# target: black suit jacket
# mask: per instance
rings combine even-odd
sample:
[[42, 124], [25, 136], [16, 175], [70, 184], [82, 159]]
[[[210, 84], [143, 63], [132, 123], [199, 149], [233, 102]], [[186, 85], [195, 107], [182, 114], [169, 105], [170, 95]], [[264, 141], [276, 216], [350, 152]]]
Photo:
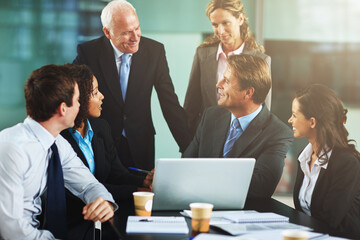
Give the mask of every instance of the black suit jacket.
[[[105, 120], [93, 118], [94, 119], [89, 119], [93, 132], [92, 146], [94, 154], [95, 166], [95, 171], [94, 175], [98, 181], [102, 183], [113, 196], [116, 202], [127, 201], [132, 199], [132, 193], [136, 191], [138, 186], [142, 186], [144, 178], [129, 173], [119, 160], [109, 126]], [[69, 228], [69, 232], [76, 232], [71, 229], [77, 229], [76, 231], [80, 233], [84, 232], [81, 228], [86, 229], [90, 226], [94, 226], [92, 222], [86, 221], [83, 220], [82, 210], [85, 205], [82, 201], [67, 190], [66, 196], [67, 202], [67, 216]], [[87, 167], [89, 167], [85, 157], [78, 145], [70, 133], [68, 128], [60, 133], [70, 144], [79, 157]]]
[[115, 141], [118, 141], [124, 127], [126, 133], [135, 168], [136, 167], [151, 170], [154, 166], [154, 137], [155, 131], [152, 120], [151, 113], [151, 97], [153, 86], [156, 89], [163, 114], [174, 137], [180, 147], [181, 153], [185, 150], [191, 139], [189, 133], [185, 113], [183, 109], [179, 104], [170, 76], [163, 45], [153, 40], [147, 38], [141, 37], [139, 48], [137, 52], [133, 54], [126, 97], [125, 102], [123, 101], [115, 59], [114, 52], [109, 40], [105, 36], [79, 45], [77, 50], [78, 54], [73, 63], [88, 65], [91, 69], [99, 82], [99, 89], [105, 97], [103, 101], [102, 109], [102, 117], [109, 122]]
[[[204, 46], [198, 47], [195, 54], [189, 79], [189, 82], [184, 103], [184, 109], [188, 119], [188, 123], [192, 136], [194, 136], [204, 110], [209, 107], [217, 105], [218, 95], [218, 91], [216, 86], [217, 82], [217, 76], [218, 62], [216, 58], [219, 43], [215, 43], [205, 47]], [[247, 45], [246, 43], [242, 54], [247, 54], [260, 57], [265, 60], [271, 69], [271, 57], [257, 50], [247, 50]], [[265, 103], [270, 110], [271, 100], [272, 90], [270, 89], [265, 101]]]
[[[235, 143], [228, 155], [229, 158], [255, 158], [256, 162], [248, 193], [248, 198], [258, 198], [271, 197], [281, 177], [283, 169], [285, 156], [293, 140], [293, 135], [289, 127], [287, 126], [267, 109], [264, 104], [262, 110], [253, 120]], [[230, 125], [231, 117], [231, 113], [227, 110], [219, 106], [215, 106], [209, 108], [205, 111], [194, 138], [182, 157], [221, 158], [223, 154], [223, 149]]]
[[[335, 148], [332, 153], [326, 169], [321, 168], [312, 196], [310, 210], [312, 216], [326, 222], [332, 228], [337, 230], [351, 238], [360, 239], [360, 162], [350, 151], [343, 149]], [[304, 174], [298, 162], [298, 167], [297, 176], [294, 188], [294, 203], [296, 209], [302, 211], [299, 199], [299, 192], [304, 178]]]

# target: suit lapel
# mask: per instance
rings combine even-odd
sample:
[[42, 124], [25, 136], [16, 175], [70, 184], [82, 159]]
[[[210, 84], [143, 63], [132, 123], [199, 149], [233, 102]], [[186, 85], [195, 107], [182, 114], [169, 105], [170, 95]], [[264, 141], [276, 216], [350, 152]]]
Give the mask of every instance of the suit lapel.
[[[316, 181], [313, 192], [311, 200], [311, 206], [310, 208], [316, 204], [312, 204], [314, 203], [318, 203], [317, 198], [322, 197], [321, 194], [317, 194], [315, 193], [320, 193], [322, 192], [321, 189], [323, 189], [324, 185], [324, 181], [326, 180], [325, 176], [324, 178], [326, 171], [327, 170], [321, 167], [318, 178]], [[318, 190], [319, 188], [320, 190]]]
[[128, 97], [137, 97], [137, 94], [132, 93], [133, 90], [137, 91], [137, 86], [141, 86], [144, 79], [144, 73], [148, 72], [146, 68], [147, 68], [148, 64], [148, 58], [146, 50], [142, 46], [142, 41], [140, 41], [139, 50], [135, 53], [133, 54], [131, 63], [131, 67], [129, 77], [126, 97], [125, 101], [126, 101]]
[[64, 132], [64, 136], [68, 142], [69, 142], [73, 149], [76, 153], [77, 155], [85, 165], [86, 166], [89, 168], [88, 162], [87, 162], [85, 157], [83, 153], [73, 137], [72, 136], [68, 131], [69, 130], [64, 130], [67, 132]]
[[95, 131], [93, 137], [92, 142], [92, 146], [94, 154], [95, 164], [95, 176], [99, 181], [101, 180], [101, 176], [103, 176], [104, 168], [103, 159], [101, 159], [101, 156], [105, 156], [104, 149], [104, 144], [102, 139], [97, 136], [96, 132]]
[[99, 61], [100, 66], [103, 74], [104, 80], [117, 102], [122, 106], [123, 104], [123, 100], [120, 86], [120, 82], [114, 55], [114, 51], [110, 42], [105, 36], [104, 38], [104, 46], [103, 51], [100, 52]]
[[228, 129], [229, 131], [231, 117], [231, 113], [226, 111], [218, 117], [216, 119], [214, 122], [214, 126], [208, 131], [213, 131], [213, 133], [215, 137], [212, 138], [213, 143], [212, 144], [212, 152], [211, 156], [215, 156], [222, 157], [223, 153], [223, 148], [226, 140]]
[[264, 104], [263, 107], [259, 114], [257, 115], [242, 134], [238, 140], [235, 143], [228, 155], [229, 158], [239, 157], [239, 156], [243, 155], [244, 150], [262, 133], [265, 123], [269, 117], [270, 113]]
[[217, 99], [217, 93], [216, 89], [217, 79], [217, 69], [218, 63], [216, 60], [216, 55], [218, 47], [216, 46], [209, 48], [206, 59], [205, 60], [203, 66], [206, 66], [205, 77], [201, 78], [203, 79], [206, 81], [205, 82], [201, 84], [203, 85], [205, 89], [201, 92], [208, 94], [207, 98], [210, 99]]

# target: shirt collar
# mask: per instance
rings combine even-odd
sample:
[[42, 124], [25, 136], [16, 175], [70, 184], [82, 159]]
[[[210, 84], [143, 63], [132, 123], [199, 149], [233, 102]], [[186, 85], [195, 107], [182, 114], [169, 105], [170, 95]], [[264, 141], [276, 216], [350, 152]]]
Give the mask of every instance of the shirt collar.
[[[239, 118], [238, 119], [242, 130], [245, 131], [246, 129], [255, 117], [259, 114], [262, 109], [262, 105], [260, 105], [257, 110], [245, 116], [243, 116]], [[236, 118], [232, 113], [231, 115], [231, 123]]]
[[[302, 166], [303, 165], [307, 164], [310, 162], [313, 151], [312, 145], [310, 142], [304, 149], [301, 153], [298, 158], [298, 160]], [[321, 163], [318, 158], [313, 165], [317, 165], [320, 166], [325, 169], [326, 169], [328, 165], [328, 161], [326, 164], [322, 165], [321, 164]], [[330, 159], [330, 158], [332, 151], [331, 149], [327, 154], [328, 159]], [[324, 153], [323, 151], [319, 154], [321, 155]]]
[[[70, 133], [73, 137], [77, 143], [78, 145], [82, 137], [80, 133], [80, 132], [73, 128], [70, 128], [68, 129]], [[93, 131], [90, 123], [88, 119], [87, 122], [88, 127], [86, 132], [85, 133], [84, 140], [87, 139], [91, 142], [93, 137]]]
[[[228, 53], [228, 56], [234, 55], [238, 55], [242, 53], [245, 45], [245, 42], [243, 42], [241, 46], [237, 49], [233, 51]], [[220, 41], [218, 48], [218, 50], [216, 56], [216, 60], [220, 60], [219, 59], [221, 55], [226, 58], [226, 55], [222, 48], [222, 45]]]
[[46, 151], [50, 148], [55, 141], [56, 139], [50, 132], [39, 123], [28, 116], [24, 121], [24, 125], [29, 127], [44, 149]]
[[[120, 50], [115, 47], [111, 40], [110, 41], [110, 42], [113, 48], [114, 52], [114, 54], [116, 61], [120, 61], [120, 58], [124, 53], [120, 51]], [[129, 55], [132, 56], [132, 54]]]

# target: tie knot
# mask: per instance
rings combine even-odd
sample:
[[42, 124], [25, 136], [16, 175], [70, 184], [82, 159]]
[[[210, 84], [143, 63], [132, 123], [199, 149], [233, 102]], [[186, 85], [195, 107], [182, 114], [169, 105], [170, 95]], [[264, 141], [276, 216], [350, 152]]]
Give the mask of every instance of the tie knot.
[[238, 119], [236, 117], [232, 122], [232, 127], [236, 129], [239, 129], [241, 127]]
[[58, 153], [58, 151], [55, 141], [51, 147], [52, 152], [54, 153]]
[[132, 54], [124, 53], [121, 57], [122, 62], [127, 63], [129, 62], [131, 55]]

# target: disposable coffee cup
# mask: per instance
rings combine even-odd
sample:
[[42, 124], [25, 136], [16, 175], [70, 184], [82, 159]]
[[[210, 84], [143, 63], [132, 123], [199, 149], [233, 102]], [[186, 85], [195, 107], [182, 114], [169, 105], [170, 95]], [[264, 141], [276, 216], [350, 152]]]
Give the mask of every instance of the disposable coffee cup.
[[213, 207], [214, 207], [213, 204], [205, 203], [191, 203], [190, 206], [191, 211], [192, 215], [192, 221], [191, 219], [192, 225], [192, 231], [196, 233], [204, 233], [209, 232], [209, 224]]
[[304, 231], [296, 230], [286, 230], [282, 232], [283, 240], [308, 240], [308, 232]]
[[135, 213], [136, 216], [151, 216], [153, 201], [154, 193], [150, 192], [134, 192], [133, 195], [134, 199]]

